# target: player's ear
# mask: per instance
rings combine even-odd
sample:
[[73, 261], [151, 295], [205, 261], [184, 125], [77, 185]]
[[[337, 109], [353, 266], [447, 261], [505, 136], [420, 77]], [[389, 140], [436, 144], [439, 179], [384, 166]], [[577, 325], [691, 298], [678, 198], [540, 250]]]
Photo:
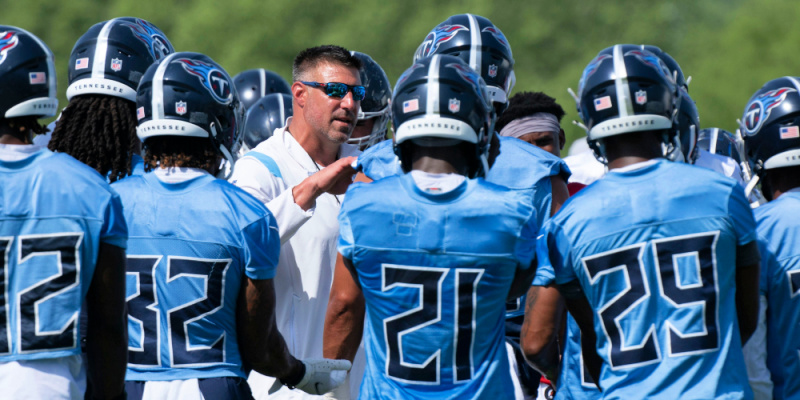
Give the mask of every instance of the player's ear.
[[563, 129], [560, 129], [558, 135], [557, 135], [559, 142], [559, 150], [563, 150], [566, 142], [565, 133]]

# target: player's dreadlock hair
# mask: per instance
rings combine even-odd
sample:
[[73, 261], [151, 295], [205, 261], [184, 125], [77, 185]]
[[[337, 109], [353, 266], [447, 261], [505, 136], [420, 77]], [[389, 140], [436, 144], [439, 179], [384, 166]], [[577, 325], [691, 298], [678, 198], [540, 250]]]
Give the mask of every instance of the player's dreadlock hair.
[[63, 111], [56, 125], [48, 147], [52, 150], [66, 153], [96, 170], [103, 176], [108, 176], [111, 183], [131, 174], [131, 158], [139, 143], [136, 133], [136, 118], [135, 103], [118, 97], [94, 94], [75, 96]]
[[161, 167], [167, 168], [172, 167], [197, 168], [213, 171], [220, 166], [220, 154], [211, 138], [170, 136], [153, 136], [144, 141], [144, 156], [145, 170], [149, 171]]
[[498, 133], [509, 123], [517, 119], [527, 117], [540, 112], [552, 114], [560, 121], [566, 113], [562, 107], [551, 97], [541, 92], [519, 92], [509, 99], [509, 106], [496, 122], [495, 129]]
[[23, 142], [30, 143], [33, 137], [33, 134], [42, 134], [47, 132], [47, 128], [39, 123], [37, 116], [26, 116], [24, 117], [5, 119], [0, 119], [0, 136], [6, 135], [10, 135]]

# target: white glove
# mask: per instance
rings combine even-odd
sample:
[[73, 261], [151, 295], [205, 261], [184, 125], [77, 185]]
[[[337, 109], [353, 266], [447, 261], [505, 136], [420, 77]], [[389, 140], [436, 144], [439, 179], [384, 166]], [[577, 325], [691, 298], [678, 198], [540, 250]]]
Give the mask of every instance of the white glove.
[[330, 392], [325, 393], [324, 398], [327, 400], [351, 400], [350, 391], [350, 385], [349, 372], [346, 377], [342, 384], [341, 384]]
[[[305, 366], [305, 373], [302, 380], [294, 387], [310, 394], [320, 395], [331, 391], [342, 384], [345, 380], [347, 376], [347, 372], [351, 367], [350, 361], [344, 360], [318, 359], [307, 359], [302, 361]], [[283, 385], [277, 379], [268, 392], [271, 394], [277, 391]]]

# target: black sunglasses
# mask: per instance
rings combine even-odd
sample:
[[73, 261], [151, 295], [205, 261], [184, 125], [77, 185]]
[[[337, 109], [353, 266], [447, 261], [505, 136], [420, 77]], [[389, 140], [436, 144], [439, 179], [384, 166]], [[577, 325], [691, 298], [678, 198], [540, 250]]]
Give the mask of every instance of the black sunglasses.
[[348, 91], [352, 91], [354, 101], [360, 101], [365, 98], [365, 87], [360, 85], [348, 85], [343, 83], [335, 82], [324, 83], [309, 81], [299, 81], [306, 85], [318, 88], [323, 88], [327, 96], [341, 99], [345, 97]]

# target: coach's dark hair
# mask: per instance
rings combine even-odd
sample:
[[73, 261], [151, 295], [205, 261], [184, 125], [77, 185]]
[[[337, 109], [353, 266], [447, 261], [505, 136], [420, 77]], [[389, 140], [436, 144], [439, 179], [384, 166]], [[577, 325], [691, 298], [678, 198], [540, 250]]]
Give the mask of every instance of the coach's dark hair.
[[143, 145], [145, 170], [150, 171], [160, 167], [167, 168], [171, 167], [198, 168], [213, 172], [220, 164], [220, 154], [211, 138], [172, 136], [155, 136], [146, 139]]
[[496, 122], [495, 129], [498, 132], [509, 123], [517, 119], [527, 117], [540, 112], [549, 113], [557, 117], [559, 123], [565, 114], [565, 110], [551, 97], [541, 92], [520, 92], [511, 97], [509, 101], [509, 106]]
[[137, 122], [134, 102], [118, 97], [95, 94], [75, 96], [63, 111], [57, 122], [48, 146], [50, 150], [66, 153], [96, 170], [103, 176], [108, 176], [109, 181], [113, 182], [131, 174], [131, 158], [139, 143], [136, 133]]
[[354, 56], [346, 49], [342, 47], [334, 45], [323, 45], [315, 47], [309, 48], [302, 51], [295, 57], [292, 68], [292, 78], [294, 82], [304, 80], [303, 76], [309, 69], [316, 68], [319, 63], [326, 62], [337, 64], [347, 67], [358, 69], [362, 69], [362, 64], [361, 60]]
[[34, 116], [26, 116], [24, 117], [6, 119], [0, 119], [0, 137], [4, 135], [10, 135], [19, 140], [25, 143], [31, 143], [34, 134], [42, 134], [47, 132], [47, 128], [41, 125], [38, 121], [38, 117]]

